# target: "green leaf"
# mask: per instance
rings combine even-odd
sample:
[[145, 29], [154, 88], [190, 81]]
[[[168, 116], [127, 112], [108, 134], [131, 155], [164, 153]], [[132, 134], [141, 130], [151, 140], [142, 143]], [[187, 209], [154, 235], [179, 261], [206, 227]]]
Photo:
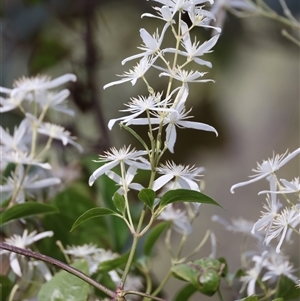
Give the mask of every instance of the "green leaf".
[[175, 265], [171, 269], [173, 276], [181, 280], [186, 281], [193, 285], [198, 291], [205, 295], [210, 296], [214, 295], [218, 289], [220, 284], [220, 276], [225, 266], [224, 264], [215, 259], [203, 258], [192, 262]]
[[184, 286], [177, 294], [174, 299], [174, 301], [184, 301], [182, 300], [188, 301], [188, 299], [198, 290], [191, 284], [187, 284], [189, 285]]
[[11, 207], [0, 214], [0, 225], [12, 220], [29, 217], [32, 216], [42, 214], [50, 214], [57, 213], [58, 209], [55, 207], [45, 204], [34, 202], [25, 202], [27, 203], [18, 204]]
[[151, 189], [145, 188], [140, 191], [138, 195], [138, 198], [152, 210], [154, 202], [156, 196], [154, 191]]
[[124, 196], [121, 195], [117, 192], [116, 192], [113, 197], [113, 201], [115, 206], [117, 210], [123, 214], [125, 210], [126, 206], [126, 205], [125, 201]]
[[277, 299], [273, 299], [272, 301], [285, 301], [284, 298], [275, 298]]
[[285, 301], [290, 300], [299, 299], [300, 297], [300, 289], [296, 288], [296, 285], [294, 281], [285, 276], [281, 276], [278, 288], [276, 292], [276, 298], [284, 298]]
[[98, 217], [108, 215], [112, 215], [119, 216], [116, 212], [110, 209], [102, 207], [95, 207], [97, 208], [93, 208], [87, 211], [77, 218], [77, 219], [74, 223], [70, 231], [72, 232], [73, 230], [81, 224], [88, 220]]
[[171, 190], [166, 192], [161, 199], [159, 206], [163, 207], [171, 203], [178, 202], [192, 202], [210, 204], [216, 205], [223, 208], [222, 206], [218, 204], [218, 203], [208, 196], [200, 192], [192, 190], [184, 189], [177, 189], [175, 190]]
[[[89, 292], [89, 284], [77, 277], [64, 271], [60, 271], [49, 281], [42, 286], [39, 292], [38, 297], [38, 301], [65, 301], [69, 300], [76, 301], [83, 301], [87, 300]], [[88, 275], [89, 271], [88, 264], [86, 260], [78, 260], [71, 266], [77, 269]]]
[[170, 221], [166, 221], [158, 224], [151, 230], [145, 240], [144, 247], [144, 253], [147, 257], [148, 256], [150, 255], [155, 244], [158, 239], [164, 231], [165, 230], [170, 226], [171, 222]]
[[1, 275], [0, 276], [0, 295], [2, 298], [1, 300], [5, 301], [9, 296], [10, 293], [13, 286], [13, 284], [7, 276]]
[[114, 259], [109, 260], [101, 262], [98, 266], [98, 272], [105, 273], [103, 272], [108, 272], [115, 269], [120, 268], [124, 268], [127, 262], [129, 255], [129, 253], [126, 253]]

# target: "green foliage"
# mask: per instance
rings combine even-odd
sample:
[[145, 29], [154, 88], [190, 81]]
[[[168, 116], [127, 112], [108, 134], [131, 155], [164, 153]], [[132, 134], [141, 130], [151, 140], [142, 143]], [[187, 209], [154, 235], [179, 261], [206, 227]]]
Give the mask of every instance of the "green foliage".
[[220, 207], [222, 207], [222, 206], [218, 204], [218, 203], [208, 196], [200, 192], [192, 190], [184, 189], [177, 189], [175, 190], [171, 190], [166, 192], [161, 199], [159, 206], [162, 207], [175, 202], [192, 202], [210, 204], [216, 205]]
[[222, 272], [224, 268], [224, 264], [215, 259], [203, 258], [192, 262], [179, 264], [172, 267], [171, 269], [173, 276], [181, 280], [186, 281], [193, 285], [198, 291], [205, 295], [210, 296], [214, 295], [218, 289], [220, 284], [220, 279]]
[[[106, 220], [109, 231], [109, 236], [111, 249], [115, 250], [117, 252], [122, 253], [124, 247], [129, 240], [130, 234], [127, 227], [124, 227], [124, 221], [121, 219], [111, 218]], [[115, 182], [106, 176], [102, 176], [94, 183], [93, 187], [96, 191], [95, 194], [100, 200], [100, 204], [112, 210], [115, 210], [115, 205], [112, 200], [114, 195], [116, 191], [116, 187]], [[95, 156], [84, 158], [82, 162], [84, 167], [86, 168], [89, 175], [97, 168], [103, 164], [101, 163], [96, 163], [91, 160], [95, 160]]]
[[154, 246], [156, 242], [162, 234], [171, 224], [171, 222], [170, 221], [166, 221], [158, 224], [154, 227], [152, 229], [149, 233], [145, 240], [144, 247], [144, 253], [146, 256], [150, 256], [151, 253]]
[[234, 301], [256, 301], [260, 298], [257, 296], [253, 295], [242, 299], [236, 300]]
[[[60, 271], [49, 281], [42, 286], [39, 292], [38, 297], [38, 301], [64, 301], [68, 300], [77, 301], [83, 301], [87, 300], [89, 291], [89, 284], [88, 284], [79, 278], [65, 271]], [[88, 265], [87, 261], [83, 260], [78, 260], [71, 266], [77, 269], [88, 275], [89, 271]]]
[[[70, 52], [59, 40], [55, 39], [49, 39], [48, 37], [44, 38], [43, 36], [37, 40], [35, 47], [29, 61], [29, 69], [31, 74], [37, 74], [42, 72], [46, 69], [55, 66], [68, 56]], [[38, 0], [31, 0], [31, 2], [36, 1]]]
[[103, 273], [108, 272], [112, 270], [120, 268], [123, 269], [125, 266], [128, 259], [129, 253], [126, 253], [121, 256], [117, 257], [117, 258], [101, 262], [98, 266], [98, 272]]
[[189, 285], [184, 286], [176, 295], [174, 299], [174, 301], [184, 301], [182, 300], [188, 301], [188, 300], [197, 290], [195, 286], [191, 284], [187, 284]]
[[124, 198], [125, 197], [116, 192], [113, 197], [113, 202], [117, 210], [123, 215], [125, 211], [126, 207], [126, 203]]
[[17, 204], [7, 209], [3, 212], [0, 215], [0, 225], [4, 224], [10, 221], [17, 219], [31, 217], [36, 215], [45, 214], [50, 214], [57, 213], [58, 209], [55, 207], [45, 204], [34, 202], [25, 202], [27, 203]]
[[54, 236], [45, 240], [39, 241], [39, 248], [40, 252], [63, 261], [65, 260], [60, 250], [55, 247], [57, 240], [61, 241], [64, 246], [69, 245], [81, 245], [87, 243], [92, 243], [101, 246], [108, 245], [109, 239], [109, 232], [105, 219], [93, 219], [84, 223], [77, 229], [70, 233], [70, 229], [80, 214], [96, 206], [86, 192], [88, 188], [86, 185], [79, 183], [74, 183], [72, 186], [57, 194], [50, 202], [53, 205], [59, 209], [59, 213], [43, 216], [42, 223], [45, 230], [51, 230], [54, 232]]
[[77, 219], [74, 223], [70, 231], [72, 232], [73, 230], [81, 224], [91, 219], [107, 215], [114, 215], [118, 216], [118, 214], [114, 211], [110, 209], [101, 207], [95, 207], [97, 208], [93, 208], [87, 211], [77, 218]]
[[2, 299], [0, 300], [6, 301], [9, 296], [10, 293], [13, 286], [13, 284], [10, 279], [6, 276], [2, 275], [0, 275], [0, 295]]
[[138, 197], [142, 202], [150, 208], [151, 211], [153, 209], [154, 201], [156, 196], [154, 191], [151, 189], [146, 188], [144, 189], [143, 189], [139, 192]]
[[294, 281], [285, 276], [281, 276], [279, 283], [278, 289], [277, 289], [275, 297], [278, 298], [282, 298], [286, 301], [289, 300], [300, 299], [300, 289], [295, 287], [297, 286], [296, 285]]

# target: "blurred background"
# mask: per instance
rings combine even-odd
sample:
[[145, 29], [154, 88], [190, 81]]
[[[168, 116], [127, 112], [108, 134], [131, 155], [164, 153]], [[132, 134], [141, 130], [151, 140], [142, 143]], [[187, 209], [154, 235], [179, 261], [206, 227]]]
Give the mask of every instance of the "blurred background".
[[[211, 217], [216, 214], [228, 220], [241, 217], [254, 222], [259, 218], [265, 196], [257, 196], [257, 192], [268, 187], [267, 181], [262, 181], [237, 189], [234, 195], [230, 193], [230, 187], [237, 182], [247, 180], [257, 163], [272, 156], [274, 152], [280, 154], [288, 149], [292, 151], [299, 147], [299, 48], [281, 35], [284, 26], [275, 21], [256, 16], [240, 19], [228, 14], [223, 25], [223, 32], [213, 52], [205, 57], [214, 64], [212, 69], [200, 68], [201, 72], [209, 72], [206, 78], [213, 78], [217, 83], [190, 84], [190, 95], [187, 105], [193, 108], [192, 113], [194, 120], [210, 124], [219, 131], [218, 139], [213, 134], [185, 129], [179, 132], [174, 154], [165, 158], [180, 163], [205, 167], [205, 193], [212, 197], [226, 209], [203, 205], [185, 250], [188, 254], [201, 240], [207, 229], [211, 229], [217, 237], [217, 256], [227, 257], [231, 273], [240, 267], [240, 255], [243, 235], [227, 232], [222, 225], [211, 221]], [[163, 24], [157, 19], [139, 18], [142, 13], [152, 11], [151, 2], [139, 0], [22, 0], [3, 0], [1, 8], [1, 61], [0, 86], [11, 87], [15, 79], [38, 74], [47, 74], [54, 78], [66, 73], [76, 73], [78, 82], [68, 86], [72, 94], [69, 103], [76, 112], [76, 119], [52, 115], [52, 120], [61, 123], [76, 136], [85, 149], [83, 156], [93, 159], [112, 146], [119, 147], [130, 144], [139, 147], [136, 141], [116, 125], [111, 132], [107, 128], [108, 120], [122, 115], [118, 112], [130, 98], [147, 94], [144, 85], [139, 81], [133, 88], [129, 82], [103, 91], [102, 86], [117, 79], [115, 75], [131, 69], [134, 61], [122, 66], [121, 60], [140, 51], [136, 47], [142, 43], [138, 30], [143, 27], [152, 33]], [[157, 281], [161, 279], [169, 266], [168, 255], [163, 243], [158, 247], [154, 268]], [[290, 179], [299, 175], [299, 157], [296, 157], [282, 170], [280, 177]], [[10, 127], [19, 122], [21, 116], [13, 112], [1, 116], [1, 126]], [[149, 81], [157, 91], [166, 90], [165, 81], [153, 71]], [[292, 261], [299, 267], [299, 242], [285, 249], [287, 254], [292, 254]], [[166, 295], [171, 299], [181, 282], [173, 280], [166, 285]], [[300, 5], [299, 0], [289, 0], [288, 4], [295, 16], [299, 18]], [[192, 32], [202, 41], [208, 40], [212, 32], [199, 29]], [[65, 161], [70, 164], [81, 159], [75, 156], [56, 159], [58, 163]], [[208, 242], [199, 255], [208, 256], [212, 250]], [[281, 11], [277, 1], [269, 1], [275, 10]], [[139, 128], [138, 133], [147, 139], [147, 132]], [[201, 296], [201, 300], [217, 300], [217, 296], [209, 299]], [[234, 300], [229, 293], [225, 300]], [[193, 300], [200, 300], [198, 295]]]

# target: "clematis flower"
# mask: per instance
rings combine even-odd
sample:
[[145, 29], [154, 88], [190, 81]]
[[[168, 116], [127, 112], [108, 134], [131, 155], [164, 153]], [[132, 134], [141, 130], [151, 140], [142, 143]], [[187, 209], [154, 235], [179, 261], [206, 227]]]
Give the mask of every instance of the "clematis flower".
[[115, 85], [124, 83], [130, 81], [133, 87], [135, 85], [138, 79], [143, 77], [144, 75], [154, 63], [157, 57], [143, 57], [140, 61], [135, 67], [134, 65], [134, 69], [124, 73], [123, 75], [117, 75], [124, 78], [123, 79], [106, 84], [103, 88], [104, 89]]
[[300, 186], [299, 177], [295, 177], [294, 180], [290, 181], [288, 181], [284, 179], [280, 179], [281, 183], [285, 186], [279, 190], [273, 191], [275, 190], [266, 191], [268, 190], [259, 192], [259, 194], [267, 193], [280, 194], [296, 193], [296, 194], [300, 192]]
[[[150, 118], [150, 124], [159, 124], [163, 122], [164, 125], [167, 125], [166, 130], [166, 141], [169, 150], [172, 154], [174, 151], [174, 146], [177, 138], [176, 127], [183, 128], [191, 128], [199, 130], [209, 131], [214, 132], [218, 136], [216, 129], [209, 125], [202, 123], [190, 121], [184, 121], [192, 117], [187, 115], [191, 110], [186, 113], [184, 105], [188, 93], [183, 93], [182, 97], [178, 104], [165, 116], [163, 116], [156, 114], [157, 117]], [[129, 124], [136, 124], [134, 125], [149, 124], [149, 119], [147, 118], [137, 118], [127, 123]]]
[[[10, 237], [5, 239], [5, 243], [21, 248], [25, 249], [30, 245], [37, 241], [46, 237], [51, 237], [54, 233], [51, 231], [42, 232], [38, 234], [37, 235], [37, 231], [34, 231], [29, 234], [27, 229], [25, 229], [22, 236], [16, 234]], [[19, 276], [20, 277], [22, 277], [22, 274], [20, 264], [21, 263], [20, 259], [22, 258], [21, 256], [16, 254], [17, 253], [10, 252], [10, 253], [9, 257], [10, 261], [10, 265], [15, 274]], [[4, 250], [0, 250], [0, 255], [4, 254], [9, 253], [9, 251]]]
[[55, 185], [60, 184], [61, 180], [55, 177], [51, 177], [44, 179], [38, 180], [38, 177], [34, 176], [26, 175], [24, 178], [24, 169], [23, 165], [18, 165], [16, 173], [12, 172], [10, 177], [7, 178], [4, 185], [0, 185], [1, 197], [5, 200], [10, 199], [18, 187], [18, 193], [15, 199], [16, 203], [24, 203], [27, 194], [30, 198], [34, 198], [34, 191]]
[[83, 148], [77, 143], [74, 141], [75, 137], [72, 137], [70, 132], [66, 130], [65, 129], [65, 128], [59, 125], [54, 124], [48, 122], [44, 123], [40, 123], [38, 127], [38, 132], [42, 134], [46, 135], [55, 139], [60, 139], [65, 147], [67, 144], [71, 144], [77, 148], [79, 152], [83, 152]]
[[263, 267], [261, 263], [259, 262], [260, 263], [255, 263], [255, 266], [252, 268], [246, 271], [246, 275], [241, 277], [240, 280], [243, 284], [240, 290], [240, 293], [244, 291], [247, 286], [247, 296], [250, 296], [255, 295], [255, 288], [256, 282], [259, 278], [262, 268]]
[[266, 281], [270, 280], [272, 281], [276, 281], [279, 277], [284, 275], [296, 283], [297, 283], [297, 278], [293, 273], [297, 270], [295, 269], [294, 269], [292, 264], [289, 262], [288, 257], [277, 253], [272, 249], [273, 250], [264, 251], [262, 255], [266, 258], [263, 262], [263, 266], [268, 270], [262, 277], [262, 281]]
[[66, 89], [65, 89], [61, 91], [57, 93], [58, 92], [51, 92], [47, 91], [37, 99], [37, 101], [39, 105], [42, 109], [46, 107], [48, 107], [56, 111], [72, 116], [74, 116], [74, 111], [68, 108], [66, 102], [66, 98], [70, 95], [70, 91]]
[[164, 37], [166, 30], [169, 26], [169, 25], [170, 24], [166, 23], [162, 30], [161, 35], [159, 35], [158, 30], [158, 28], [152, 37], [148, 32], [148, 31], [143, 28], [140, 29], [140, 35], [144, 43], [145, 44], [138, 48], [144, 51], [143, 53], [137, 54], [129, 57], [123, 60], [121, 63], [123, 65], [128, 61], [142, 57], [154, 56], [158, 54], [160, 51], [160, 47]]
[[165, 207], [165, 208], [157, 218], [159, 220], [173, 221], [172, 222], [172, 228], [177, 232], [181, 234], [191, 234], [192, 230], [192, 226], [185, 212], [179, 209], [175, 209], [173, 205], [174, 204], [170, 204]]
[[161, 164], [157, 169], [158, 173], [163, 174], [159, 178], [154, 181], [152, 190], [156, 191], [158, 190], [169, 182], [174, 179], [174, 182], [179, 184], [179, 188], [188, 189], [193, 190], [200, 191], [198, 183], [195, 181], [199, 181], [200, 174], [205, 169], [201, 168], [197, 168], [194, 166], [185, 166], [181, 164], [177, 165], [172, 161], [167, 161], [165, 165]]
[[299, 148], [294, 151], [295, 152], [289, 153], [286, 157], [287, 151], [283, 154], [281, 155], [277, 155], [273, 154], [273, 157], [263, 161], [262, 164], [257, 163], [257, 169], [253, 169], [251, 170], [255, 172], [259, 175], [255, 175], [251, 176], [253, 179], [233, 185], [230, 190], [232, 194], [236, 188], [244, 186], [253, 183], [269, 176], [273, 176], [276, 171], [278, 170], [297, 155], [300, 153], [300, 148]]
[[188, 11], [192, 9], [196, 5], [202, 4], [208, 2], [211, 4], [213, 3], [213, 0], [192, 0], [194, 1], [186, 0], [153, 0], [156, 2], [160, 3], [165, 6], [169, 7], [170, 11], [172, 12], [172, 16], [173, 16], [179, 11]]
[[162, 112], [167, 112], [171, 110], [165, 108], [163, 107], [167, 106], [170, 100], [171, 95], [167, 98], [163, 100], [161, 100], [161, 98], [162, 94], [160, 93], [156, 93], [158, 94], [150, 95], [146, 98], [142, 96], [140, 96], [137, 98], [131, 98], [131, 102], [127, 103], [129, 104], [124, 104], [129, 108], [127, 109], [121, 110], [119, 111], [126, 112], [130, 112], [133, 114], [115, 119], [111, 119], [108, 124], [108, 128], [111, 130], [116, 121], [120, 121], [126, 124], [126, 125], [130, 124], [131, 120], [135, 119], [138, 116], [147, 111]]
[[269, 194], [266, 199], [266, 204], [263, 205], [263, 208], [266, 210], [261, 212], [261, 216], [260, 218], [253, 226], [251, 232], [253, 235], [257, 229], [259, 231], [264, 229], [266, 232], [267, 237], [269, 235], [268, 234], [275, 218], [277, 215], [279, 210], [282, 206], [282, 204], [277, 200], [276, 195], [272, 193], [270, 198]]
[[195, 40], [193, 44], [191, 41], [188, 25], [183, 21], [181, 21], [181, 30], [183, 38], [182, 43], [182, 45], [186, 51], [176, 50], [178, 49], [172, 48], [167, 48], [162, 51], [165, 53], [176, 53], [176, 52], [186, 57], [188, 61], [194, 61], [198, 64], [200, 65], [204, 65], [210, 68], [212, 67], [212, 64], [208, 61], [199, 58], [199, 56], [201, 56], [207, 53], [211, 52], [211, 48], [215, 46], [216, 42], [218, 41], [219, 35], [214, 36], [210, 40], [205, 42], [201, 44]]
[[174, 78], [179, 81], [182, 82], [185, 87], [188, 88], [188, 83], [191, 82], [200, 82], [204, 83], [209, 82], [214, 82], [214, 80], [208, 79], [198, 79], [203, 77], [206, 73], [207, 72], [192, 71], [194, 70], [188, 71], [183, 69], [178, 66], [178, 67], [171, 71], [160, 67], [155, 65], [152, 66], [163, 71], [163, 72], [159, 74], [160, 77], [163, 76]]
[[5, 163], [11, 163], [28, 165], [32, 165], [39, 166], [42, 168], [47, 169], [51, 169], [51, 165], [48, 163], [42, 163], [37, 159], [34, 158], [26, 152], [18, 151], [9, 151], [11, 152], [6, 152], [2, 154], [2, 161]]
[[128, 169], [125, 175], [124, 179], [123, 179], [113, 171], [108, 171], [107, 170], [106, 175], [120, 186], [121, 186], [117, 191], [119, 194], [124, 195], [130, 189], [136, 190], [139, 191], [143, 189], [144, 188], [141, 184], [137, 183], [132, 183], [133, 180], [137, 172], [137, 168], [135, 165], [131, 165]]
[[149, 13], [145, 13], [141, 15], [141, 18], [146, 17], [156, 18], [168, 23], [171, 24], [175, 23], [175, 20], [173, 20], [172, 12], [170, 8], [167, 6], [163, 6], [161, 7], [153, 7], [156, 11], [158, 15], [159, 16]]
[[134, 165], [141, 169], [151, 169], [150, 163], [144, 158], [142, 156], [147, 154], [147, 151], [142, 151], [130, 150], [130, 145], [127, 149], [125, 146], [119, 150], [114, 147], [110, 149], [110, 151], [105, 152], [105, 155], [100, 155], [100, 160], [94, 162], [110, 162], [100, 167], [90, 176], [89, 181], [89, 185], [92, 186], [96, 179], [102, 175], [116, 166], [122, 163], [129, 165], [129, 166]]
[[38, 92], [47, 90], [55, 88], [66, 83], [70, 81], [76, 81], [76, 76], [73, 74], [66, 74], [62, 76], [52, 80], [49, 76], [41, 76], [41, 75], [34, 77], [23, 77], [15, 81], [13, 85], [14, 87], [13, 89], [3, 88], [5, 87], [0, 87], [2, 93], [10, 94], [10, 96], [18, 99], [22, 99], [26, 98], [27, 94], [31, 92]]
[[0, 125], [0, 143], [3, 147], [3, 151], [8, 151], [12, 150], [17, 151], [19, 150], [24, 151], [28, 151], [28, 147], [26, 141], [26, 134], [28, 133], [28, 129], [29, 125], [28, 120], [24, 119], [20, 124], [19, 126], [14, 128], [14, 132], [13, 135], [10, 135], [9, 130], [4, 130]]
[[269, 231], [265, 240], [267, 246], [270, 242], [272, 240], [280, 235], [281, 235], [279, 242], [276, 248], [276, 252], [279, 253], [281, 252], [280, 249], [283, 242], [286, 237], [289, 226], [290, 227], [294, 228], [295, 227], [300, 223], [300, 216], [299, 211], [300, 207], [298, 205], [297, 208], [293, 209], [294, 208], [286, 208], [284, 209], [274, 218], [272, 226]]

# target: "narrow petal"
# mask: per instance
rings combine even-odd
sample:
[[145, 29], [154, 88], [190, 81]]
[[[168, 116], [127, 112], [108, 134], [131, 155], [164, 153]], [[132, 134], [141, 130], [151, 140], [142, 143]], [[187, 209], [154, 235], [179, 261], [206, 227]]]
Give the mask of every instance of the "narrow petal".
[[95, 170], [91, 176], [90, 175], [89, 182], [89, 186], [92, 186], [96, 179], [102, 175], [107, 171], [111, 170], [111, 169], [119, 164], [119, 162], [120, 161], [116, 160], [102, 166]]
[[217, 130], [213, 127], [209, 125], [202, 123], [190, 121], [178, 121], [177, 124], [187, 128], [191, 128], [199, 130], [214, 132], [216, 135], [217, 137], [218, 135], [218, 134]]
[[230, 188], [230, 192], [233, 194], [234, 194], [234, 190], [239, 187], [240, 187], [253, 183], [262, 179], [268, 176], [268, 174], [263, 174], [259, 176], [258, 176], [247, 181], [238, 183], [234, 185]]
[[295, 151], [291, 153], [279, 163], [276, 169], [277, 171], [280, 168], [293, 158], [300, 153], [300, 146], [299, 148], [295, 150]]
[[168, 175], [164, 175], [160, 177], [154, 181], [152, 189], [155, 191], [159, 190], [159, 189], [171, 180], [174, 176], [171, 174], [166, 174]]

